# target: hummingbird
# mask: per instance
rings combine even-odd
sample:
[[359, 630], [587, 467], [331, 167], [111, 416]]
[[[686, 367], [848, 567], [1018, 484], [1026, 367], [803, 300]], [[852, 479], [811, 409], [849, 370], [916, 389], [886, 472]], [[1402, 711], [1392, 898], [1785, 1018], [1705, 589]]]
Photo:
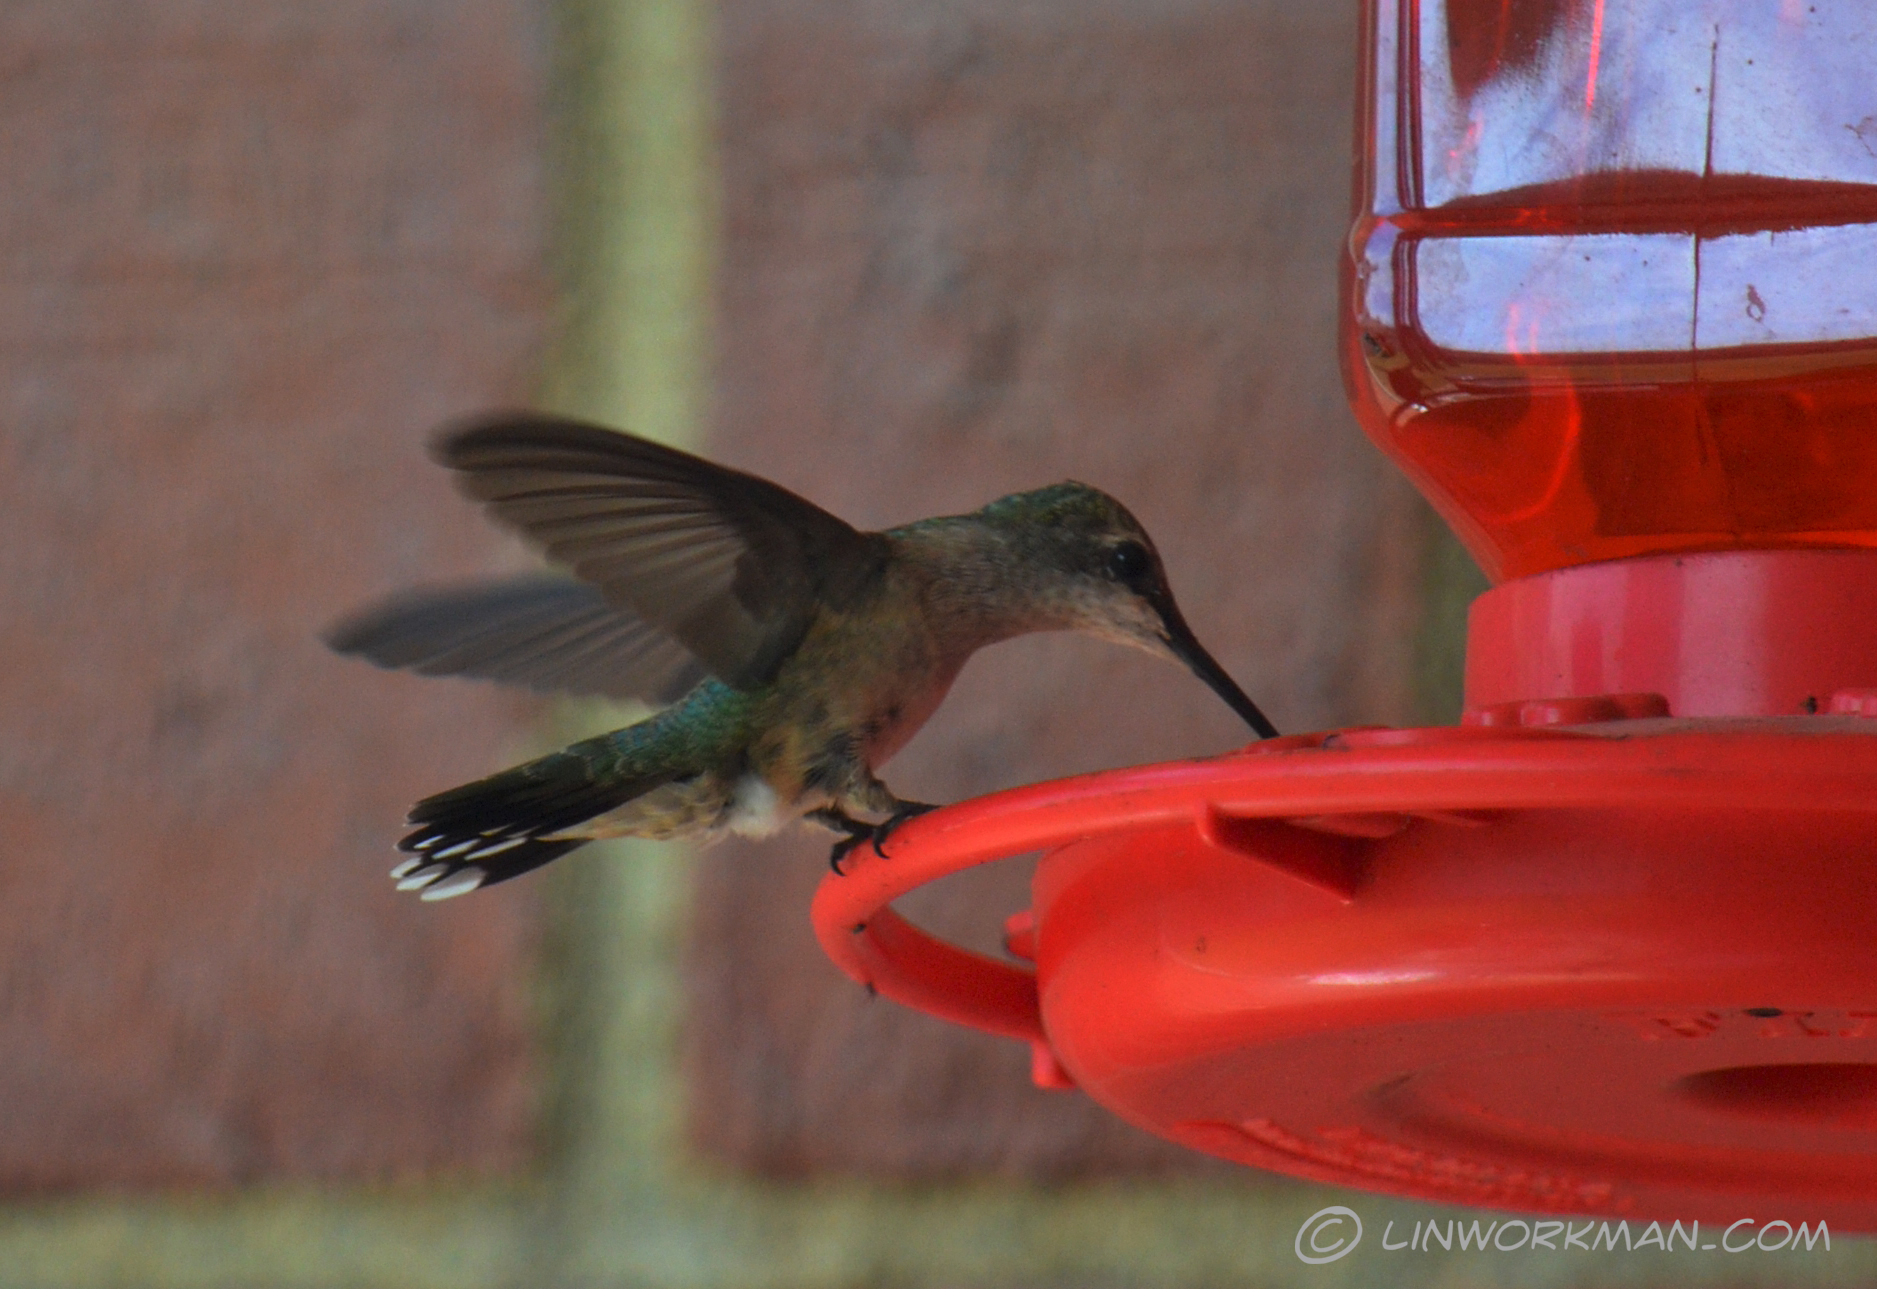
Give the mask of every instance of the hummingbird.
[[900, 823], [937, 807], [897, 797], [875, 773], [931, 717], [969, 657], [982, 647], [1033, 631], [1076, 630], [1185, 664], [1263, 738], [1278, 732], [1186, 626], [1149, 535], [1118, 500], [1074, 481], [1008, 495], [968, 514], [930, 518], [883, 531], [861, 531], [781, 486], [655, 442], [594, 425], [534, 413], [497, 414], [439, 433], [430, 448], [466, 493], [574, 576], [535, 575], [397, 596], [340, 623], [325, 636], [332, 649], [389, 668], [491, 679], [551, 692], [639, 699], [659, 709], [643, 720], [416, 803], [392, 878], [427, 901], [449, 898], [523, 875], [596, 838], [763, 836], [802, 818], [838, 834], [829, 857], [835, 873], [857, 845], [879, 852]]

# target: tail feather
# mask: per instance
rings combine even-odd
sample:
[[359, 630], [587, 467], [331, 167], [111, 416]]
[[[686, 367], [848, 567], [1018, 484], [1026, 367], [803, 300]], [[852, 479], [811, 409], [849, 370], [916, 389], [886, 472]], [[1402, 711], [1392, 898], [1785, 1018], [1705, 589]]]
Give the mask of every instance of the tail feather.
[[424, 901], [445, 899], [508, 880], [537, 868], [586, 843], [580, 840], [545, 841], [523, 836], [504, 839], [485, 839], [489, 844], [455, 856], [433, 858], [421, 852], [390, 870], [401, 891], [418, 891]]
[[586, 839], [555, 837], [563, 831], [616, 808], [672, 778], [671, 774], [623, 774], [606, 762], [583, 754], [591, 745], [579, 745], [487, 778], [423, 799], [412, 808], [408, 821], [416, 828], [398, 843], [398, 848], [412, 856], [391, 871], [400, 891], [420, 891], [424, 900], [444, 899], [508, 880], [539, 867], [585, 844]]

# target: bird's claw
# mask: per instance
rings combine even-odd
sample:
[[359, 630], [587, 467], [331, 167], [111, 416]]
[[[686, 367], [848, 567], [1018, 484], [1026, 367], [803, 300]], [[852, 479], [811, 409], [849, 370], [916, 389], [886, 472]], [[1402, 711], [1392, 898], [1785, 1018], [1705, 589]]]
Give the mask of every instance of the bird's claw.
[[876, 855], [883, 859], [888, 857], [883, 845], [889, 836], [908, 820], [937, 809], [937, 805], [915, 802], [902, 802], [892, 815], [871, 830], [871, 844]]
[[843, 861], [864, 842], [870, 844], [876, 855], [883, 859], [888, 858], [883, 844], [906, 820], [938, 809], [935, 805], [916, 802], [902, 802], [887, 819], [878, 824], [865, 824], [832, 810], [817, 812], [815, 817], [827, 826], [847, 834], [831, 846], [829, 861], [834, 874], [844, 876]]
[[833, 844], [830, 851], [830, 867], [837, 876], [845, 876], [841, 864], [851, 852], [863, 842], [870, 839], [874, 830], [869, 828], [864, 831], [859, 832], [844, 838]]

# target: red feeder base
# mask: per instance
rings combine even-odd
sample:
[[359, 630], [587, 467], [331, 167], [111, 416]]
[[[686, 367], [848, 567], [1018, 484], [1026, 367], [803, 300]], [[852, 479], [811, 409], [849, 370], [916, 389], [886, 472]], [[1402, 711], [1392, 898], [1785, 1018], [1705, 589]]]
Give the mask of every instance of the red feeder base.
[[[1127, 1120], [1203, 1151], [1300, 1176], [1435, 1200], [1546, 1212], [1716, 1220], [1824, 1220], [1844, 1230], [1877, 1229], [1877, 719], [1877, 656], [1877, 553], [1787, 551], [1687, 555], [1560, 570], [1489, 591], [1473, 608], [1467, 722], [1462, 728], [1356, 730], [1270, 740], [1232, 756], [1094, 775], [967, 802], [907, 823], [884, 861], [863, 848], [850, 875], [824, 881], [812, 912], [822, 946], [843, 969], [890, 997], [954, 1021], [1032, 1042], [1039, 1083], [1080, 1088]], [[1035, 972], [944, 946], [886, 907], [907, 890], [962, 867], [1038, 849], [1033, 913], [1012, 918], [1010, 946]]]
[[[824, 948], [847, 972], [889, 996], [946, 1018], [1037, 1043], [1039, 1082], [1073, 1084], [1128, 1120], [1197, 1149], [1281, 1172], [1425, 1199], [1535, 1211], [1720, 1220], [1769, 1215], [1877, 1230], [1877, 730], [1857, 715], [1718, 721], [1623, 719], [1569, 729], [1519, 726], [1357, 731], [1276, 740], [1227, 757], [1097, 775], [981, 798], [907, 824], [883, 861], [866, 851], [849, 876], [824, 881], [813, 914]], [[1035, 880], [1035, 937], [1018, 918], [1012, 948], [1034, 951], [1036, 974], [934, 942], [884, 907], [906, 889], [985, 859], [1048, 848]]]

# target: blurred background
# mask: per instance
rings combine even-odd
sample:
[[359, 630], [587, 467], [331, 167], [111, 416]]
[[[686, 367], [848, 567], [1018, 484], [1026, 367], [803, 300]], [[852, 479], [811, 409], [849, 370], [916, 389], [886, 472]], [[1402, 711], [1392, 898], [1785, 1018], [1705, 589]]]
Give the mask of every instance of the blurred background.
[[[1402, 1229], [1436, 1210], [1250, 1175], [1158, 1144], [1076, 1096], [1033, 1089], [1023, 1049], [870, 1000], [819, 956], [806, 917], [827, 844], [818, 834], [711, 850], [597, 845], [531, 880], [437, 907], [396, 895], [384, 875], [409, 802], [628, 715], [382, 672], [325, 653], [319, 629], [390, 589], [530, 566], [424, 459], [425, 435], [453, 414], [530, 403], [653, 435], [774, 478], [863, 526], [885, 526], [1073, 476], [1121, 495], [1156, 536], [1196, 632], [1286, 730], [1455, 718], [1461, 623], [1479, 574], [1353, 424], [1334, 363], [1335, 268], [1346, 219], [1357, 5], [1257, 0], [345, 0], [9, 0], [0, 15], [0, 1189], [0, 1286], [968, 1286], [1742, 1283], [1732, 1266], [1374, 1251], [1310, 1268], [1291, 1249], [1301, 1219], [1332, 1202]], [[887, 777], [903, 795], [944, 801], [1058, 774], [1230, 749], [1244, 729], [1180, 670], [1079, 639], [1029, 638], [986, 653]], [[905, 903], [918, 920], [984, 949], [1026, 897], [1026, 870], [1014, 863], [954, 879]], [[1812, 1258], [1791, 1279], [1853, 1278], [1864, 1262]]]

